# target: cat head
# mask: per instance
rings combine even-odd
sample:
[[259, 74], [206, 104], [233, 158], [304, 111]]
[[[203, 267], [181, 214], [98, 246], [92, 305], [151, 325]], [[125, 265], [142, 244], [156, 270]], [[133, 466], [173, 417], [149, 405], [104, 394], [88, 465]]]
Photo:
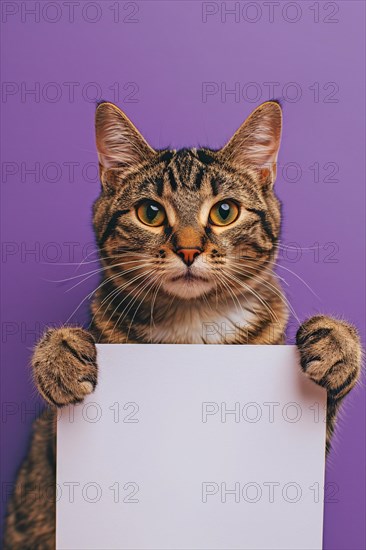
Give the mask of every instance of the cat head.
[[94, 206], [94, 226], [102, 260], [120, 282], [134, 279], [134, 285], [142, 284], [144, 274], [157, 284], [162, 292], [184, 299], [192, 299], [234, 287], [240, 282], [247, 285], [258, 272], [271, 267], [275, 258], [280, 227], [280, 205], [273, 192], [281, 134], [282, 118], [281, 108], [277, 102], [271, 101], [263, 104], [254, 111], [222, 149], [216, 151], [208, 149], [154, 150], [122, 111], [111, 103], [101, 103], [96, 110], [96, 138], [102, 186], [102, 192]]

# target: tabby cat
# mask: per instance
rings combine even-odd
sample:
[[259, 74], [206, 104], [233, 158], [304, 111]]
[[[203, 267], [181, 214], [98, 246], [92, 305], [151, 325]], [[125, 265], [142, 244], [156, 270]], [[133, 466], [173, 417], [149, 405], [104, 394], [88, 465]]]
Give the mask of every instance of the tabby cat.
[[[55, 423], [57, 407], [79, 402], [94, 389], [97, 383], [97, 356], [95, 343], [282, 344], [288, 315], [285, 299], [273, 270], [278, 249], [281, 218], [280, 204], [273, 191], [282, 124], [281, 106], [272, 100], [259, 106], [239, 129], [225, 147], [217, 151], [206, 148], [156, 151], [151, 148], [124, 113], [111, 103], [101, 103], [96, 110], [96, 135], [102, 191], [94, 206], [94, 228], [99, 247], [103, 278], [94, 295], [90, 330], [68, 326], [47, 330], [35, 349], [32, 362], [35, 384], [49, 407], [35, 424], [29, 453], [21, 467], [15, 491], [9, 505], [4, 546], [8, 549], [50, 549], [55, 547]], [[318, 314], [301, 325], [296, 335], [303, 373], [328, 391], [327, 444], [328, 451], [338, 408], [344, 397], [356, 383], [360, 372], [361, 352], [359, 337], [354, 327], [345, 322]]]

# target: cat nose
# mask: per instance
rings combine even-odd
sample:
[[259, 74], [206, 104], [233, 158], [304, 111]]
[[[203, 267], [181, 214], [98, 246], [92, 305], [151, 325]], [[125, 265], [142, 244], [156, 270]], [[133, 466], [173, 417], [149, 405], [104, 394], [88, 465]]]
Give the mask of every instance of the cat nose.
[[176, 249], [176, 254], [182, 259], [184, 263], [188, 266], [192, 265], [196, 258], [201, 254], [201, 250], [198, 248], [181, 248], [177, 250]]

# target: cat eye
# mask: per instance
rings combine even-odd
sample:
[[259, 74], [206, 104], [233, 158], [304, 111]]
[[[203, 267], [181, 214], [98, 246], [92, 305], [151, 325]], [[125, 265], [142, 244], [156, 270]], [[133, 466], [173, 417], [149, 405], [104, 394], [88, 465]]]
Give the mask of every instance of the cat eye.
[[239, 207], [234, 201], [230, 200], [225, 200], [219, 202], [212, 207], [209, 216], [209, 220], [213, 225], [220, 226], [225, 226], [230, 224], [234, 222], [238, 218], [239, 214]]
[[136, 211], [139, 220], [146, 225], [156, 227], [162, 226], [166, 219], [166, 214], [164, 208], [158, 203], [154, 201], [150, 200], [146, 200], [139, 205]]

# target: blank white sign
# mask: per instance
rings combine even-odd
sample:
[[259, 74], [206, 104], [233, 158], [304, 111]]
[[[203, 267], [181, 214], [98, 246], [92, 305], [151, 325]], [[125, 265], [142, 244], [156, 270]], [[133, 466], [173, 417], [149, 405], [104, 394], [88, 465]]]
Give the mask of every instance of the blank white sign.
[[63, 409], [58, 422], [57, 439], [57, 549], [181, 550], [280, 549], [322, 549], [322, 536], [325, 451], [325, 414], [326, 392], [304, 377], [300, 370], [296, 348], [291, 346], [153, 345], [98, 345], [99, 381], [96, 391], [81, 404]]

